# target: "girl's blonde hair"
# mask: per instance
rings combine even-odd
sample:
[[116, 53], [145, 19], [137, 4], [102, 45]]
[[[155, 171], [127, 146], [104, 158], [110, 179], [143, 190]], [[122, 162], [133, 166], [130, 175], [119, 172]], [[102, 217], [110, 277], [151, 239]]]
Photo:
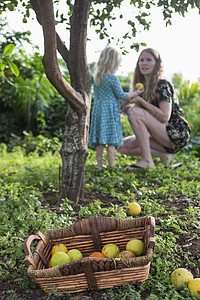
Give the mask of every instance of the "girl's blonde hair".
[[101, 53], [98, 61], [96, 65], [96, 72], [95, 76], [96, 84], [99, 85], [103, 76], [107, 74], [109, 74], [111, 75], [115, 73], [119, 66], [122, 60], [121, 55], [115, 48], [108, 46], [104, 49], [103, 49]]
[[[148, 49], [145, 49], [141, 52], [137, 62], [132, 81], [131, 85], [131, 89], [135, 91], [135, 85], [140, 82], [143, 83], [144, 87], [143, 98], [147, 101], [151, 103], [155, 100], [155, 91], [157, 84], [158, 80], [162, 78], [161, 77], [163, 72], [163, 64], [159, 52], [151, 48], [146, 48]], [[153, 56], [156, 62], [154, 69], [152, 72], [148, 81], [146, 81], [144, 75], [141, 74], [139, 67], [139, 63], [141, 55], [141, 54], [145, 52], [147, 52]]]

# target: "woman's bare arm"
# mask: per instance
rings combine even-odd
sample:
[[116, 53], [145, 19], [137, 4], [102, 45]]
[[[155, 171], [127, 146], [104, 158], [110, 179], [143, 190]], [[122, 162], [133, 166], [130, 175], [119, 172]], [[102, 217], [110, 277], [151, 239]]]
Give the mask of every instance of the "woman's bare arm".
[[133, 103], [138, 104], [143, 107], [153, 116], [162, 123], [167, 123], [165, 122], [169, 121], [171, 114], [171, 109], [172, 109], [171, 105], [172, 104], [167, 101], [164, 101], [164, 100], [159, 103], [159, 107], [157, 107], [146, 101], [142, 98], [138, 96], [139, 97], [135, 97], [130, 100], [129, 103]]

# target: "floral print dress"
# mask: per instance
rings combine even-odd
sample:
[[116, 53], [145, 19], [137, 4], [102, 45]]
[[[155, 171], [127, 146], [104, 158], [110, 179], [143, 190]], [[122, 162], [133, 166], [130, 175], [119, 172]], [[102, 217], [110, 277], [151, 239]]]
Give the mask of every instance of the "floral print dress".
[[168, 148], [166, 148], [167, 152], [170, 153], [175, 153], [183, 149], [189, 141], [190, 135], [191, 130], [187, 121], [184, 119], [183, 114], [183, 110], [180, 108], [178, 100], [176, 96], [175, 95], [174, 89], [172, 85], [169, 81], [162, 79], [163, 80], [159, 80], [157, 85], [156, 92], [156, 98], [154, 102], [152, 104], [158, 107], [159, 107], [159, 103], [162, 101], [168, 101], [172, 106], [172, 110], [170, 119], [166, 124], [166, 129], [169, 137], [171, 141], [172, 149]]

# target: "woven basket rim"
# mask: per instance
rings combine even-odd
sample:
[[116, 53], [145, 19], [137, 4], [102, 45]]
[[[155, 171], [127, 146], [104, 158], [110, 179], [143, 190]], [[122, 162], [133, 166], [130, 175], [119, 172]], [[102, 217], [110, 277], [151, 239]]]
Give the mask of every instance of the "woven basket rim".
[[[66, 234], [67, 229], [68, 238], [72, 238], [77, 234], [75, 234], [77, 230], [85, 230], [83, 225], [87, 224], [91, 222], [106, 221], [112, 221], [112, 225], [114, 226], [115, 230], [110, 231], [119, 232], [119, 228], [123, 227], [124, 225], [128, 224], [129, 229], [136, 229], [139, 227], [131, 227], [135, 224], [139, 224], [142, 222], [143, 226], [140, 228], [146, 227], [146, 223], [149, 219], [155, 221], [154, 217], [149, 215], [142, 217], [138, 217], [134, 219], [126, 219], [106, 217], [93, 217], [83, 220], [78, 221], [71, 225], [64, 228], [56, 229], [51, 229], [44, 232], [45, 233], [40, 235], [43, 239], [38, 241], [36, 248], [41, 247], [44, 251], [45, 246], [53, 240], [48, 238], [52, 233], [57, 233], [61, 236]], [[60, 266], [55, 267], [47, 269], [35, 269], [33, 264], [37, 265], [39, 258], [38, 254], [34, 252], [33, 257], [33, 263], [29, 265], [27, 271], [28, 275], [32, 278], [47, 277], [61, 277], [62, 275], [60, 272]], [[133, 261], [135, 263], [137, 260], [137, 263], [143, 265], [148, 263], [152, 260], [154, 245], [155, 245], [154, 230], [153, 237], [149, 239], [150, 247], [149, 249], [149, 243], [146, 250], [146, 254], [142, 256], [131, 259], [115, 259], [114, 258], [115, 262], [121, 261], [123, 268], [126, 268], [126, 264], [128, 261], [130, 266]], [[106, 258], [89, 258], [95, 261], [104, 260], [109, 260]], [[83, 263], [88, 260], [88, 256], [81, 259]], [[74, 262], [71, 262], [66, 265], [72, 266]], [[108, 231], [102, 231], [100, 234], [103, 232], [110, 232]], [[92, 235], [92, 230], [91, 232], [89, 235]], [[66, 239], [66, 236], [62, 237]], [[126, 231], [126, 229], [123, 230]], [[96, 234], [96, 232], [93, 233]]]

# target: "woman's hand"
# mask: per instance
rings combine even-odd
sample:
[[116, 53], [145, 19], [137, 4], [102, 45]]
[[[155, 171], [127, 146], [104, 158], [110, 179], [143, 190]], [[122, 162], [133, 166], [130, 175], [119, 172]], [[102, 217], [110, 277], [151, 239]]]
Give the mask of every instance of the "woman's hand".
[[141, 103], [143, 99], [144, 98], [139, 97], [141, 96], [137, 96], [132, 98], [129, 100], [130, 105], [131, 104], [141, 105]]
[[127, 114], [127, 113], [130, 108], [127, 102], [125, 103], [120, 104], [120, 108], [122, 111], [122, 112]]
[[138, 96], [143, 93], [144, 90], [140, 90], [139, 88], [133, 92], [128, 93], [128, 102], [131, 103], [130, 100], [133, 98]]

